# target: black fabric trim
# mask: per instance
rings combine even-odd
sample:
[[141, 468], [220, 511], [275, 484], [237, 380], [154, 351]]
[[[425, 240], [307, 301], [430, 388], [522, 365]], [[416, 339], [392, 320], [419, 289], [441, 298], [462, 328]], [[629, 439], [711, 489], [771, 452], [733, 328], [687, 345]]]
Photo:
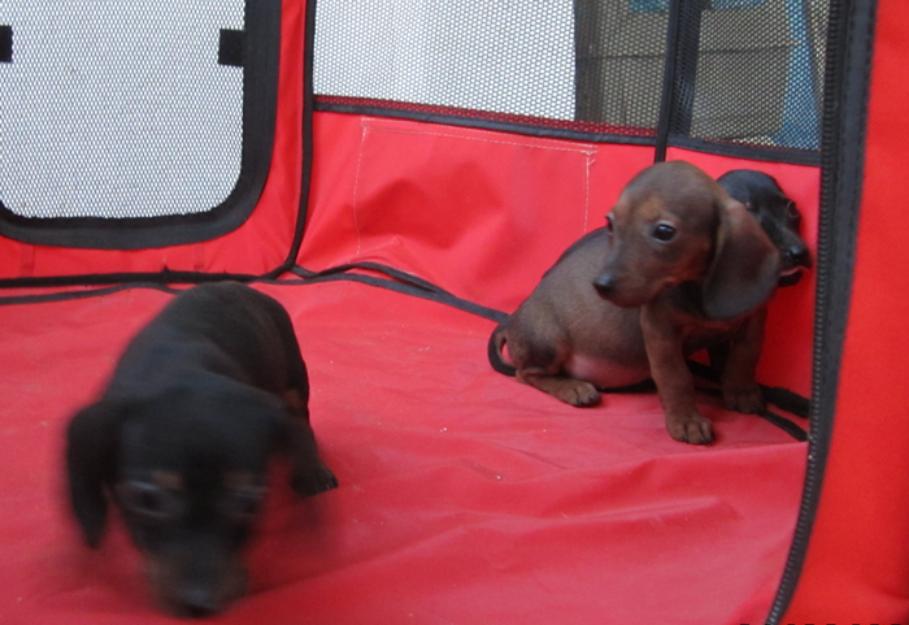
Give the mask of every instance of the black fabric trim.
[[58, 291], [50, 293], [30, 294], [11, 296], [0, 296], [0, 306], [11, 305], [39, 304], [92, 298], [138, 288], [151, 289], [173, 294], [180, 291], [160, 284], [142, 283], [122, 284], [114, 286], [95, 289], [88, 289], [77, 291]]
[[671, 133], [687, 134], [691, 124], [692, 107], [694, 106], [694, 86], [697, 75], [698, 49], [701, 36], [701, 14], [707, 6], [707, 0], [692, 0], [688, 2], [671, 2], [669, 8], [669, 31], [666, 43], [666, 64], [663, 70], [663, 97], [660, 109], [660, 118], [656, 151], [654, 158], [655, 162], [666, 160], [666, 151], [669, 145], [669, 138]]
[[[389, 266], [365, 261], [364, 263], [352, 263], [315, 272], [300, 266], [295, 267], [290, 271], [310, 281], [350, 280], [376, 286], [381, 286], [389, 289], [445, 304], [453, 307], [500, 323], [507, 317], [506, 313], [459, 297], [417, 276]], [[357, 269], [381, 273], [392, 278], [387, 280], [359, 273], [350, 273]]]
[[876, 9], [876, 3], [839, 0], [831, 3], [828, 39], [822, 143], [821, 204], [817, 261], [817, 276], [813, 394], [807, 467], [801, 504], [793, 541], [768, 620], [768, 625], [779, 625], [794, 596], [802, 571], [821, 496], [824, 473], [832, 441], [841, 360], [850, 304], [865, 155], [867, 112]]
[[351, 105], [321, 102], [316, 99], [315, 110], [322, 112], [327, 112], [377, 116], [464, 127], [478, 128], [484, 130], [507, 132], [536, 137], [564, 139], [589, 142], [641, 145], [650, 146], [655, 144], [655, 138], [650, 136], [628, 135], [617, 133], [595, 133], [565, 129], [551, 128], [535, 125], [495, 121], [479, 118], [447, 115], [425, 112], [394, 109], [372, 106]]
[[225, 280], [248, 282], [267, 278], [267, 276], [260, 276], [249, 274], [212, 273], [164, 270], [160, 272], [95, 274], [67, 276], [30, 277], [7, 279], [0, 279], [0, 288], [35, 287], [39, 288], [48, 287], [91, 286], [117, 284], [179, 284], [183, 283], [192, 284]]
[[5, 63], [12, 63], [13, 32], [11, 25], [0, 25], [0, 62]]
[[110, 219], [99, 217], [57, 218], [28, 218], [15, 214], [0, 202], [0, 234], [29, 243], [80, 248], [132, 250], [191, 243], [215, 238], [239, 227], [249, 216], [258, 201], [270, 168], [275, 127], [281, 16], [281, 0], [247, 0], [245, 12], [246, 28], [243, 44], [243, 57], [246, 63], [243, 93], [243, 131], [241, 171], [233, 191], [220, 205], [202, 213], [145, 218]]
[[689, 133], [692, 121], [699, 52], [700, 36], [703, 11], [709, 6], [709, 0], [689, 0], [674, 2], [670, 12], [674, 12], [677, 31], [675, 45], [670, 56], [675, 60], [676, 66], [673, 72], [671, 106], [669, 112], [669, 119], [665, 120], [672, 132], [684, 135]]
[[243, 54], [245, 34], [243, 30], [227, 29], [220, 29], [219, 40], [218, 63], [222, 65], [243, 67]]
[[315, 102], [313, 80], [314, 47], [317, 4], [317, 0], [307, 0], [305, 11], [304, 56], [303, 63], [303, 106], [301, 190], [299, 208], [293, 237], [289, 251], [284, 263], [268, 275], [276, 276], [291, 270], [296, 264], [298, 254], [301, 247], [306, 224], [311, 188], [314, 151], [313, 146], [313, 118]]
[[[7, 305], [37, 304], [86, 299], [113, 294], [134, 289], [149, 289], [175, 295], [195, 286], [195, 284], [186, 284], [186, 288], [178, 288], [168, 284], [153, 282], [133, 282], [117, 284], [107, 287], [39, 293], [8, 296], [0, 296], [0, 306]], [[230, 280], [253, 284], [259, 283], [277, 286], [300, 286], [308, 284], [307, 280], [299, 279], [275, 279], [263, 277], [254, 277], [244, 276], [234, 277], [230, 276], [226, 277], [222, 276], [216, 280], [201, 280], [199, 283]]]
[[678, 64], [678, 52], [679, 31], [681, 27], [681, 1], [671, 0], [669, 9], [668, 26], [661, 101], [654, 158], [655, 163], [665, 161], [675, 97], [675, 75]]
[[821, 163], [820, 153], [816, 151], [793, 148], [766, 146], [756, 146], [752, 144], [715, 141], [708, 140], [671, 133], [668, 139], [669, 145], [673, 147], [712, 154], [759, 161], [787, 163], [802, 165], [817, 166]]
[[298, 266], [293, 269], [294, 273], [308, 278], [345, 273], [355, 270], [362, 270], [376, 272], [398, 281], [423, 290], [432, 292], [450, 294], [448, 291], [420, 277], [388, 265], [371, 261], [363, 261], [334, 266], [317, 272]]

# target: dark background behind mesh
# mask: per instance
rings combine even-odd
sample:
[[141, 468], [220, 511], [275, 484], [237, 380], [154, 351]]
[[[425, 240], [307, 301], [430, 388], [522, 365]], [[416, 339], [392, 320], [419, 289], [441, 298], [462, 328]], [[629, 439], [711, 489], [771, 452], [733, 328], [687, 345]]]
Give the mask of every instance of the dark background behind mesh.
[[694, 0], [682, 3], [680, 48], [677, 54], [677, 92], [670, 127], [672, 133], [709, 141], [770, 147], [814, 150], [818, 148], [827, 19], [830, 2], [813, 0]]

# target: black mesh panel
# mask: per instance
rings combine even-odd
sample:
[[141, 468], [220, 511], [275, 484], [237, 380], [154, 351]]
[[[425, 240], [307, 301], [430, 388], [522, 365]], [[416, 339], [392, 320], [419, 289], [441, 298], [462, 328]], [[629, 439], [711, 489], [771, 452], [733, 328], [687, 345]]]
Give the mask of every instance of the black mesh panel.
[[826, 26], [829, 4], [828, 0], [690, 0], [682, 3], [679, 43], [677, 53], [675, 106], [672, 113], [671, 132], [707, 141], [780, 149], [818, 150]]
[[666, 11], [653, 11], [645, 4], [623, 0], [574, 0], [576, 59], [575, 81], [576, 85], [576, 120], [604, 122], [620, 126], [656, 129], [658, 122], [666, 48], [668, 16]]

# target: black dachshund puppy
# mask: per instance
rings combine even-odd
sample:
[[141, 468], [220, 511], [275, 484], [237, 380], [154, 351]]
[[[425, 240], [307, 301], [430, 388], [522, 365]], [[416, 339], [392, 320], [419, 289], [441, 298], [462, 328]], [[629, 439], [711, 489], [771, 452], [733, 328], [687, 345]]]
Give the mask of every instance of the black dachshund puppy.
[[730, 196], [745, 205], [746, 209], [755, 216], [770, 239], [781, 253], [781, 276], [779, 282], [779, 286], [792, 286], [800, 280], [804, 269], [812, 267], [810, 251], [805, 243], [799, 235], [801, 216], [794, 202], [786, 196], [777, 182], [771, 176], [756, 170], [740, 169], [727, 172], [717, 180]]
[[292, 488], [303, 497], [337, 487], [335, 476], [320, 460], [308, 415], [309, 382], [290, 318], [279, 302], [240, 283], [200, 285], [179, 295], [129, 342], [102, 397], [76, 414], [68, 428], [66, 458], [71, 503], [88, 545], [97, 546], [105, 529], [108, 498], [116, 503], [134, 542], [145, 555], [151, 584], [164, 607], [181, 616], [201, 616], [218, 612], [245, 590], [245, 570], [240, 557], [264, 498], [267, 464], [276, 451], [288, 452], [292, 460]]

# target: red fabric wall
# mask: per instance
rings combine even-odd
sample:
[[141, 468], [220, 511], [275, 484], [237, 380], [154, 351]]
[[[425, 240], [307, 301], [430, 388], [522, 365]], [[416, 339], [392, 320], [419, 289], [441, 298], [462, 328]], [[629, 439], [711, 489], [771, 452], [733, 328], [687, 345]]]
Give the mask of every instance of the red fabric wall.
[[[599, 226], [623, 187], [634, 174], [654, 161], [651, 147], [566, 141], [392, 119], [329, 113], [315, 114], [315, 158], [312, 193], [300, 263], [313, 270], [353, 261], [378, 261], [415, 273], [465, 298], [510, 312], [518, 305], [567, 246], [588, 231]], [[761, 381], [809, 395], [814, 296], [813, 272], [796, 287], [779, 290], [772, 303]], [[770, 172], [798, 204], [804, 215], [804, 234], [811, 248], [815, 248], [819, 179], [816, 167], [747, 161], [673, 149], [668, 157], [692, 161], [716, 177], [733, 168], [750, 167]]]
[[[466, 298], [507, 310], [513, 309], [568, 244], [599, 224], [628, 178], [652, 161], [652, 148], [571, 142], [373, 117], [320, 113], [315, 115], [315, 169], [301, 263], [313, 270], [360, 259], [379, 261], [416, 273]], [[904, 60], [909, 40], [909, 5], [899, 0], [880, 0], [872, 79], [867, 154], [854, 282], [833, 439], [823, 495], [802, 579], [784, 623], [875, 621], [899, 623], [909, 620], [909, 508], [902, 503], [909, 482], [908, 419], [909, 392], [901, 375], [909, 340], [906, 330], [909, 248], [901, 238], [907, 231], [900, 208], [906, 194], [904, 144], [909, 131], [905, 110], [909, 89]], [[270, 174], [257, 210], [241, 228], [219, 239], [194, 245], [129, 252], [49, 248], [0, 239], [0, 278], [171, 270], [262, 273], [279, 265], [289, 249], [299, 200], [301, 159], [303, 0], [284, 0], [277, 131]], [[781, 291], [773, 298], [761, 379], [807, 394], [810, 383], [814, 282], [812, 274], [797, 287]], [[752, 162], [674, 149], [668, 156], [692, 161], [715, 176], [736, 167], [755, 167], [772, 173], [802, 209], [808, 243], [815, 245], [818, 175], [817, 168]]]
[[909, 52], [909, 4], [901, 0], [883, 0], [879, 4], [871, 79], [866, 154], [851, 302], [839, 386], [833, 436], [820, 504], [801, 581], [784, 623], [909, 623], [909, 485], [909, 389], [905, 377], [909, 340], [906, 324], [909, 319], [909, 250], [904, 202], [909, 190], [905, 168], [909, 120], [906, 113], [909, 91], [906, 59]]

